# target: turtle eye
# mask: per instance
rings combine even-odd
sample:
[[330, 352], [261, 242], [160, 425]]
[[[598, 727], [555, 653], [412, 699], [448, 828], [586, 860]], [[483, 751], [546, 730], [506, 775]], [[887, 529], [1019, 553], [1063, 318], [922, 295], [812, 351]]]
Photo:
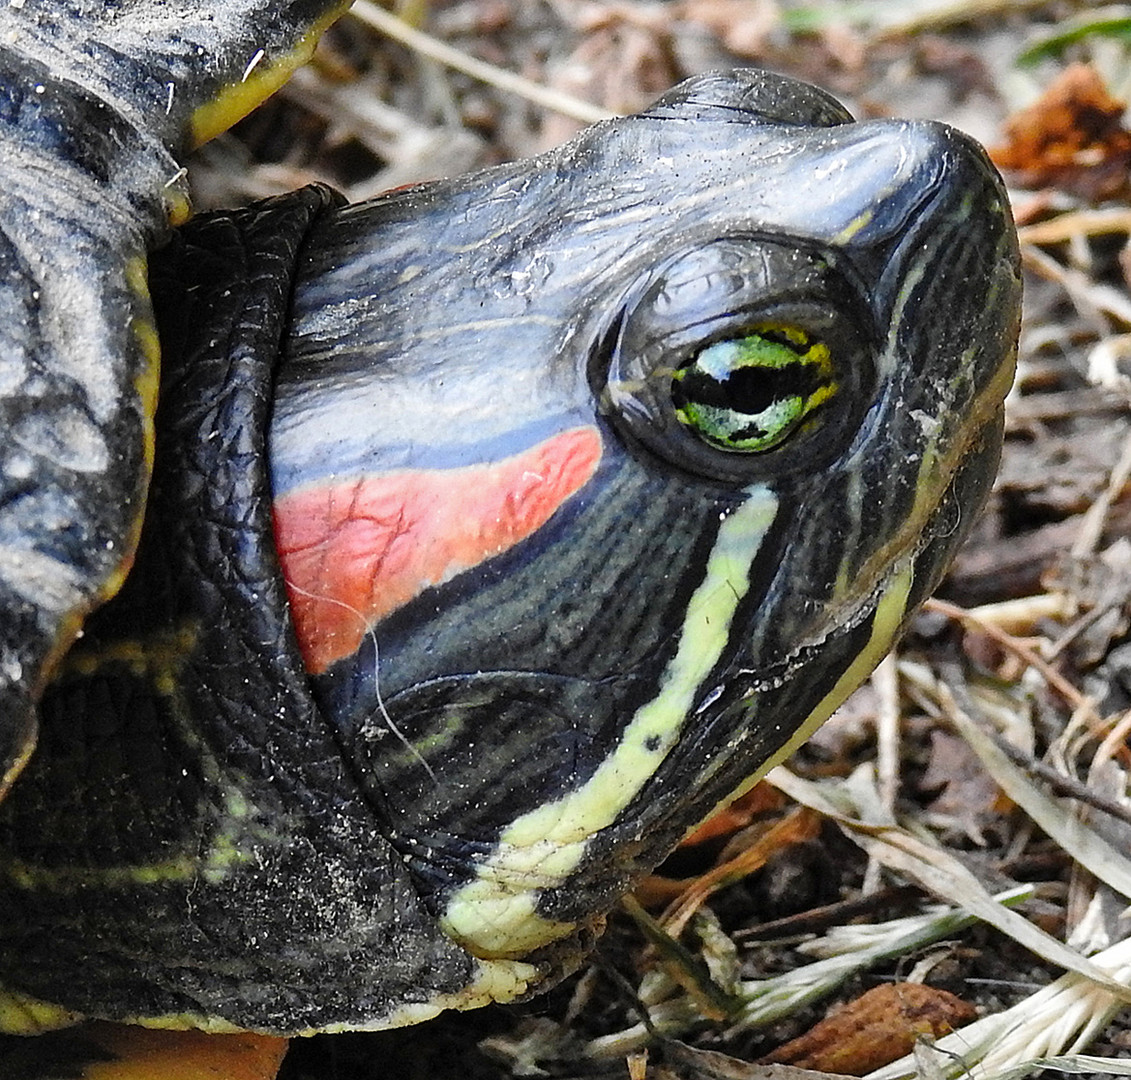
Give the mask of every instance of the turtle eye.
[[838, 386], [829, 348], [800, 327], [764, 322], [749, 328], [743, 336], [711, 343], [673, 372], [672, 397], [677, 419], [704, 442], [727, 452], [760, 453], [773, 449], [806, 424], [807, 419], [837, 392]]
[[681, 251], [646, 273], [630, 288], [591, 368], [591, 381], [605, 416], [630, 447], [642, 447], [679, 468], [711, 479], [743, 482], [796, 470], [816, 468], [844, 450], [871, 403], [878, 333], [862, 284], [844, 257], [801, 240], [730, 236]]

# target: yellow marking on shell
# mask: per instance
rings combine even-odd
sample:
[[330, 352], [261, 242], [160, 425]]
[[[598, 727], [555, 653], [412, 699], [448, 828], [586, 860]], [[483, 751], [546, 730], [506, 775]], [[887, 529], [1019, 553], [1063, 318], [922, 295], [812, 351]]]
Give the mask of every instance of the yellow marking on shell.
[[138, 256], [127, 261], [125, 269], [127, 283], [136, 300], [138, 311], [134, 318], [133, 329], [144, 363], [135, 380], [134, 384], [142, 414], [145, 443], [145, 458], [147, 469], [152, 470], [154, 448], [155, 416], [159, 393], [161, 354], [159, 337], [152, 311], [152, 303], [148, 287], [148, 265], [145, 256]]
[[[318, 1029], [318, 1032], [336, 1033], [350, 1031], [377, 1031], [405, 1027], [430, 1020], [440, 1013], [448, 1010], [465, 1011], [479, 1008], [492, 1004], [507, 1004], [528, 993], [544, 977], [545, 971], [537, 965], [506, 959], [477, 959], [473, 978], [462, 989], [446, 994], [437, 994], [426, 1001], [404, 1004], [379, 1018], [358, 1024], [343, 1024]], [[318, 1033], [312, 1030], [301, 1034], [308, 1035]]]
[[125, 885], [151, 885], [171, 881], [189, 880], [196, 872], [198, 860], [188, 855], [149, 864], [97, 867], [66, 867], [46, 868], [32, 865], [15, 860], [5, 861], [1, 871], [23, 890], [42, 892], [68, 892], [83, 888], [119, 888]]
[[71, 1026], [82, 1021], [84, 1017], [60, 1006], [34, 998], [23, 993], [0, 986], [0, 1034], [27, 1036], [37, 1035]]
[[96, 674], [105, 665], [115, 663], [128, 666], [136, 677], [148, 679], [160, 695], [171, 696], [175, 691], [177, 674], [184, 661], [196, 648], [200, 627], [187, 624], [167, 632], [156, 633], [144, 640], [132, 639], [120, 639], [92, 649], [86, 647], [71, 652], [65, 659], [60, 669], [59, 675], [71, 674], [87, 678]]
[[[233, 868], [255, 860], [254, 846], [247, 839], [262, 839], [253, 822], [244, 833], [231, 829], [215, 834], [206, 852], [197, 851], [198, 839], [192, 837], [192, 851], [147, 863], [121, 864], [96, 867], [74, 866], [48, 868], [13, 859], [5, 860], [0, 866], [0, 873], [25, 892], [68, 893], [81, 889], [98, 890], [121, 889], [131, 886], [142, 888], [162, 884], [200, 879], [211, 884], [218, 884], [229, 876]], [[254, 818], [255, 811], [242, 791], [229, 787], [223, 794], [222, 820], [231, 823], [249, 822]]]
[[[145, 255], [139, 254], [126, 260], [123, 270], [126, 285], [134, 299], [133, 329], [142, 363], [134, 385], [139, 405], [143, 458], [143, 482], [136, 512], [114, 568], [102, 582], [90, 605], [73, 609], [60, 620], [58, 632], [42, 668], [49, 678], [55, 673], [81, 632], [83, 623], [91, 610], [113, 597], [121, 588], [132, 566], [144, 518], [145, 494], [152, 471], [155, 446], [155, 418], [160, 372], [160, 352], [158, 335], [153, 321]], [[0, 800], [1, 802], [32, 756], [36, 743], [36, 735], [33, 729], [0, 775]]]
[[[446, 994], [438, 994], [426, 1001], [404, 1004], [377, 1018], [356, 1024], [347, 1023], [298, 1032], [303, 1036], [325, 1033], [390, 1030], [424, 1022], [447, 1010], [467, 1011], [495, 1003], [506, 1004], [528, 993], [545, 973], [540, 966], [513, 960], [477, 960], [471, 980], [462, 989]], [[0, 986], [0, 1034], [35, 1035], [72, 1026], [86, 1019], [83, 1015]], [[236, 1034], [245, 1030], [222, 1018], [187, 1011], [178, 1013], [121, 1017], [119, 1022], [156, 1030], [198, 1030], [213, 1034]]]
[[146, 1016], [127, 1016], [119, 1018], [116, 1022], [131, 1024], [150, 1029], [179, 1031], [188, 1030], [199, 1030], [210, 1034], [223, 1035], [238, 1034], [245, 1030], [227, 1020], [205, 1014], [187, 1012]]
[[477, 878], [459, 890], [449, 902], [440, 922], [446, 933], [478, 957], [519, 957], [573, 932], [575, 925], [544, 919], [535, 911], [541, 891], [561, 885], [580, 863], [590, 837], [611, 825], [650, 779], [675, 744], [700, 687], [724, 652], [737, 607], [748, 589], [750, 566], [777, 512], [777, 496], [759, 484], [747, 490], [747, 500], [722, 521], [701, 582], [688, 603], [675, 654], [665, 670], [657, 695], [634, 714], [616, 747], [583, 785], [554, 801], [522, 815], [503, 832], [497, 849], [477, 866]]
[[309, 61], [320, 37], [349, 7], [352, 0], [341, 0], [316, 21], [289, 51], [268, 59], [262, 49], [253, 52], [239, 81], [224, 87], [214, 99], [197, 108], [190, 121], [190, 137], [194, 146], [198, 146], [226, 130], [254, 109], [286, 82], [297, 68]]
[[[32, 757], [37, 743], [37, 732], [33, 728], [26, 736], [3, 773], [0, 777], [0, 802], [4, 799], [14, 783]], [[74, 638], [67, 638], [68, 642]]]
[[[219, 820], [231, 826], [212, 835], [207, 851], [199, 851], [200, 839], [193, 837], [188, 851], [147, 863], [130, 863], [93, 867], [79, 866], [47, 868], [13, 859], [0, 863], [0, 872], [26, 891], [67, 892], [81, 888], [102, 889], [152, 885], [200, 878], [214, 884], [228, 877], [233, 867], [254, 859], [254, 840], [269, 838], [265, 829], [257, 823], [257, 809], [242, 790], [223, 781], [217, 774], [210, 780], [219, 788], [222, 807]], [[93, 649], [85, 647], [73, 650], [60, 663], [56, 676], [91, 678], [109, 663], [127, 667], [135, 678], [147, 681], [158, 695], [175, 701], [179, 693], [182, 662], [196, 647], [199, 627], [184, 625], [177, 629], [155, 634], [145, 640], [121, 639]], [[180, 732], [196, 752], [201, 750], [191, 731]]]
[[134, 384], [141, 429], [143, 460], [143, 477], [129, 532], [114, 570], [101, 585], [96, 601], [96, 606], [117, 595], [131, 569], [143, 522], [149, 480], [152, 474], [155, 452], [155, 420], [160, 378], [160, 343], [153, 316], [148, 284], [147, 262], [144, 255], [135, 255], [126, 260], [124, 267], [125, 282], [134, 299], [132, 328], [141, 362]]

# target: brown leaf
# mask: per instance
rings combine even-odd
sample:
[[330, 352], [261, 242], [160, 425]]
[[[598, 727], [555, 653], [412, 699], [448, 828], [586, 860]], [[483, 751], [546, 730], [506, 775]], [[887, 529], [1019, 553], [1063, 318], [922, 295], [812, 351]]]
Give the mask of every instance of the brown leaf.
[[682, 841], [682, 845], [696, 845], [718, 837], [729, 836], [751, 824], [756, 819], [784, 808], [785, 798], [769, 784], [759, 783], [747, 793], [734, 800], [708, 818]]
[[820, 816], [803, 808], [796, 807], [771, 825], [746, 829], [731, 841], [725, 854], [725, 860], [694, 878], [673, 880], [652, 875], [642, 881], [635, 891], [636, 899], [644, 906], [657, 905], [662, 902], [671, 902], [662, 920], [669, 933], [678, 935], [694, 913], [714, 892], [748, 876], [765, 865], [771, 856], [788, 848], [814, 839], [820, 827]]
[[1125, 104], [1111, 97], [1096, 71], [1086, 64], [1073, 64], [1065, 70], [1033, 105], [1013, 115], [1006, 123], [1006, 144], [989, 152], [998, 166], [1016, 174], [1015, 181], [1024, 187], [1054, 186], [1091, 200], [1113, 197], [1127, 189], [1128, 166], [1131, 161], [1131, 133], [1121, 125]]
[[859, 1076], [883, 1066], [910, 1052], [920, 1036], [941, 1037], [975, 1018], [975, 1008], [953, 994], [920, 984], [902, 983], [877, 986], [836, 1010], [804, 1034], [779, 1048], [762, 1060], [826, 1072]]

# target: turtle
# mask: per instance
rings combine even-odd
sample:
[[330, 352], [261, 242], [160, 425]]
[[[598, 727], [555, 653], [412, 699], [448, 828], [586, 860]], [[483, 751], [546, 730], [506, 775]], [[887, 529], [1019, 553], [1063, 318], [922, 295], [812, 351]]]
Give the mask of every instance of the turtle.
[[352, 207], [322, 185], [190, 220], [179, 158], [278, 87], [345, 3], [28, 0], [1, 8], [0, 403], [8, 436], [0, 453], [0, 699], [8, 791], [0, 815], [0, 1028], [28, 1033], [92, 1017], [161, 1026], [287, 1034], [386, 1028], [540, 992], [579, 967], [616, 902], [696, 824], [799, 744], [877, 664], [944, 571], [993, 482], [1015, 355], [1020, 299], [1018, 250], [1003, 184], [975, 141], [941, 123], [854, 119], [830, 94], [779, 75], [746, 69], [706, 73], [677, 86], [639, 114], [598, 124], [535, 159], [396, 191]]

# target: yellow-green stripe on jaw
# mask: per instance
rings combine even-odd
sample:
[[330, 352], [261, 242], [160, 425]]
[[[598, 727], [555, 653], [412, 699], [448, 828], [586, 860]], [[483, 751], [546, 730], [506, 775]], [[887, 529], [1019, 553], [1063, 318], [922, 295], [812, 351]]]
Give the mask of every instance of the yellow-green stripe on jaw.
[[687, 830], [688, 834], [694, 832], [702, 822], [747, 792], [773, 768], [785, 760], [807, 740], [869, 675], [891, 649], [906, 617], [908, 601], [914, 578], [914, 554], [910, 553], [886, 583], [877, 603], [868, 640], [834, 685], [782, 746], [700, 820], [692, 824]]
[[[775, 766], [785, 760], [809, 738], [871, 672], [890, 650], [908, 615], [908, 604], [913, 584], [917, 547], [912, 543], [905, 545], [906, 553], [889, 574], [876, 604], [869, 639], [847, 669], [785, 744], [714, 809], [722, 808], [751, 788]], [[940, 428], [928, 440], [923, 450], [917, 475], [914, 502], [901, 528], [904, 537], [921, 535], [940, 498], [970, 449], [970, 441], [954, 440], [946, 456], [939, 454], [938, 443]], [[1003, 359], [1001, 366], [979, 395], [970, 411], [969, 433], [980, 432], [1012, 384], [1014, 359], [1012, 355]], [[853, 588], [856, 580], [867, 579], [871, 570], [866, 566], [850, 571], [847, 554], [839, 569], [832, 602], [843, 600]], [[873, 557], [873, 563], [890, 556], [891, 546], [884, 546]], [[861, 511], [858, 505], [855, 512], [859, 521]], [[892, 537], [892, 545], [899, 542], [899, 537]], [[695, 831], [698, 822], [687, 831]]]
[[519, 957], [573, 932], [575, 925], [547, 920], [535, 912], [542, 891], [561, 885], [580, 864], [590, 837], [613, 823], [654, 774], [676, 742], [702, 684], [723, 655], [737, 608], [748, 589], [751, 565], [778, 510], [778, 499], [766, 486], [755, 485], [747, 489], [745, 501], [721, 522], [702, 580], [689, 601], [675, 654], [665, 669], [657, 695], [635, 713], [616, 748], [581, 787], [516, 819], [502, 834], [497, 849], [479, 865], [476, 879], [454, 893], [441, 920], [444, 931], [475, 955], [482, 957]]

